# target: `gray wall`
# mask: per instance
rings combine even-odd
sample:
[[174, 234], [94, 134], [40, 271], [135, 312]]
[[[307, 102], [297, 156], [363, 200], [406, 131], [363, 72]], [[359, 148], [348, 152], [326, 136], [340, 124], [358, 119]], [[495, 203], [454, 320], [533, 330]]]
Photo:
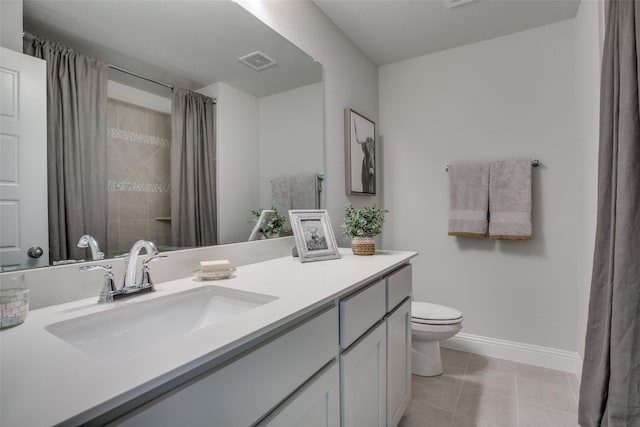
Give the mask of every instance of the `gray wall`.
[[16, 51], [22, 52], [22, 41], [23, 21], [22, 16], [23, 4], [22, 0], [2, 0], [0, 3], [0, 46]]
[[[323, 205], [328, 209], [338, 242], [342, 246], [350, 246], [350, 242], [343, 243], [341, 226], [347, 201], [357, 205], [377, 203], [381, 205], [382, 195], [350, 197], [345, 196], [344, 129], [343, 112], [345, 108], [351, 108], [378, 123], [378, 69], [311, 1], [302, 1], [255, 2], [250, 0], [239, 0], [238, 3], [310, 55], [324, 66], [324, 109], [325, 171], [326, 176]], [[378, 173], [378, 182], [377, 189], [381, 188], [381, 173]], [[378, 156], [378, 170], [380, 171], [380, 156]]]
[[[579, 169], [576, 157], [574, 115], [574, 21], [569, 20], [380, 67], [380, 129], [386, 143], [382, 154], [388, 179], [384, 181], [385, 206], [392, 212], [383, 237], [384, 246], [390, 249], [412, 249], [421, 252], [414, 262], [414, 297], [418, 300], [445, 304], [459, 309], [465, 316], [464, 333], [574, 351], [576, 347], [577, 308], [575, 303], [578, 272]], [[531, 241], [492, 241], [488, 239], [456, 238], [447, 235], [448, 195], [448, 177], [443, 165], [458, 160], [497, 160], [511, 158], [539, 158], [543, 166], [533, 170], [533, 236]]]
[[580, 179], [582, 186], [580, 205], [580, 234], [579, 249], [580, 263], [577, 265], [581, 268], [577, 290], [577, 343], [576, 350], [583, 358], [593, 255], [595, 240], [597, 197], [597, 177], [598, 155], [600, 71], [602, 41], [604, 25], [603, 21], [602, 1], [582, 1], [575, 19], [575, 69], [576, 117], [576, 148], [581, 169]]

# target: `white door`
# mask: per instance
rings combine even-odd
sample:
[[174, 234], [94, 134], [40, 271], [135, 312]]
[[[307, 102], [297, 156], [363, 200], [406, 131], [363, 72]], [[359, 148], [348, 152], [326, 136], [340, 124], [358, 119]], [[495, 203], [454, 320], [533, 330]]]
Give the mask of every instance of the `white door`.
[[0, 270], [4, 271], [48, 265], [49, 259], [48, 251], [46, 137], [46, 61], [4, 48], [0, 48]]

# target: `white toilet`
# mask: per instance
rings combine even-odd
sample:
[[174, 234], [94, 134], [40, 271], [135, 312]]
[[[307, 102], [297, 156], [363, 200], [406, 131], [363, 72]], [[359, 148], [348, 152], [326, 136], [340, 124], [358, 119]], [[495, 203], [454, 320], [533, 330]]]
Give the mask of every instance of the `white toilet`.
[[455, 335], [462, 329], [462, 313], [452, 308], [435, 304], [413, 301], [411, 318], [412, 340], [412, 374], [422, 376], [436, 376], [443, 373], [439, 342]]

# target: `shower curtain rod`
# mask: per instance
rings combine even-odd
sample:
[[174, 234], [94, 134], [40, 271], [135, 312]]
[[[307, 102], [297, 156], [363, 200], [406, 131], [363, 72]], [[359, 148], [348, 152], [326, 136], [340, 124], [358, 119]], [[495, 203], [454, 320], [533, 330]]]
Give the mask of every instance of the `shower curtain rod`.
[[[535, 159], [531, 161], [532, 168], [533, 167], [537, 167], [541, 164], [539, 160], [537, 159]], [[445, 171], [449, 172], [448, 171], [449, 169], [449, 165], [447, 164], [445, 164]]]
[[138, 78], [154, 83], [168, 88], [172, 90], [174, 89], [174, 86], [170, 84], [158, 81], [140, 74], [134, 72], [111, 64], [108, 64], [109, 69], [110, 68]]
[[[112, 64], [107, 64], [109, 68], [116, 70], [147, 81], [166, 87], [173, 90], [174, 86], [170, 84], [158, 81], [140, 74]], [[21, 36], [25, 37], [27, 31], [23, 31]]]

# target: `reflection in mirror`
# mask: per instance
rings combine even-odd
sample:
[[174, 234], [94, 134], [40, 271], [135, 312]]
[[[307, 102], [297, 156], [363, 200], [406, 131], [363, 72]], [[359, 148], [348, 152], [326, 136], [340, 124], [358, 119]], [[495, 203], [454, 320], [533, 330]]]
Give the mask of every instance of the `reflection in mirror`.
[[[276, 207], [281, 213], [293, 208], [319, 208], [319, 177], [324, 171], [322, 113], [322, 66], [232, 1], [159, 1], [153, 3], [153, 14], [147, 1], [24, 1], [24, 29], [110, 64], [106, 118], [107, 154], [107, 215], [107, 242], [97, 242], [108, 258], [127, 252], [135, 240], [153, 240], [161, 251], [182, 248], [172, 243], [171, 188], [171, 134], [172, 90], [165, 86], [188, 89], [216, 99], [215, 128], [215, 217], [210, 219], [217, 225], [217, 244], [245, 241], [251, 230], [251, 210]], [[258, 70], [240, 61], [242, 56], [262, 51], [263, 57], [249, 56]], [[95, 234], [90, 230], [84, 230], [77, 236], [69, 236], [77, 242], [83, 234]], [[86, 249], [80, 258], [91, 259], [90, 247]], [[262, 67], [270, 58], [274, 65]], [[117, 69], [134, 72], [137, 77]]]

